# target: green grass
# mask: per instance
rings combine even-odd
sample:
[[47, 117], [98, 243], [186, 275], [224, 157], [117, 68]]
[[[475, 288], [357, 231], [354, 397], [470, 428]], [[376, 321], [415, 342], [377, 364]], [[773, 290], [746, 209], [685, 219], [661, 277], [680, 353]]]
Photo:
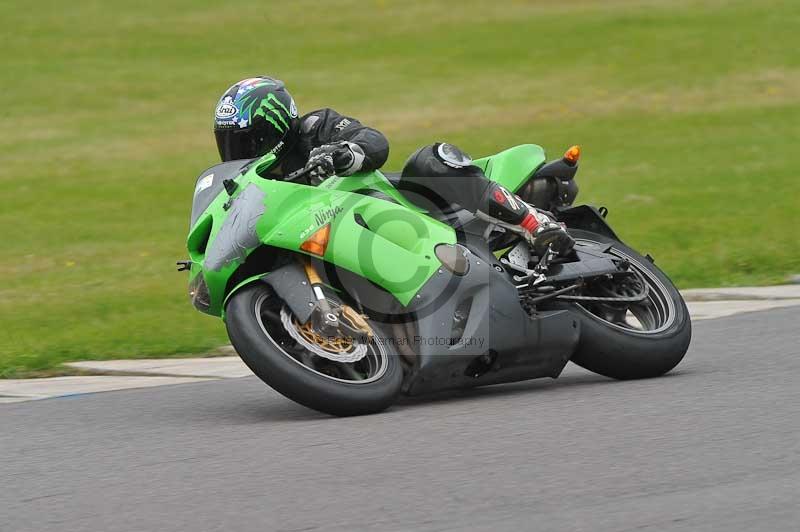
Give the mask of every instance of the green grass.
[[775, 283], [800, 270], [800, 188], [796, 156], [800, 130], [800, 3], [793, 1], [614, 0], [543, 2], [316, 1], [219, 3], [204, 1], [41, 1], [34, 8], [18, 0], [0, 3], [3, 111], [0, 115], [0, 278], [0, 376], [50, 368], [71, 359], [162, 356], [205, 351], [226, 341], [222, 322], [196, 313], [187, 302], [185, 274], [174, 273], [173, 261], [182, 258], [194, 177], [217, 157], [210, 129], [215, 98], [234, 80], [266, 72], [286, 80], [303, 112], [327, 105], [382, 129], [393, 143], [389, 168], [399, 168], [406, 155], [421, 144], [446, 138], [478, 157], [523, 142], [540, 143], [554, 156], [574, 142], [583, 145], [579, 200], [608, 206], [611, 223], [630, 244], [652, 254], [681, 287]]

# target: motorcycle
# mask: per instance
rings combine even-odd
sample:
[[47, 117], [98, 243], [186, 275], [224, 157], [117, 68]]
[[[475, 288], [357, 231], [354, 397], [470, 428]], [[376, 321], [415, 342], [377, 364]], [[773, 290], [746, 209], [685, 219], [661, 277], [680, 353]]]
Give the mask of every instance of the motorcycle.
[[267, 173], [276, 162], [272, 153], [257, 159], [225, 162], [205, 170], [196, 181], [187, 245], [189, 260], [179, 262], [179, 270], [189, 270], [189, 296], [197, 310], [224, 319], [231, 343], [244, 362], [264, 382], [288, 398], [313, 409], [337, 416], [368, 414], [387, 409], [401, 394], [416, 395], [443, 390], [558, 376], [569, 360], [598, 374], [621, 380], [660, 376], [679, 364], [691, 340], [691, 321], [682, 296], [649, 255], [644, 256], [622, 242], [606, 220], [607, 209], [575, 205], [579, 148], [573, 147], [563, 156], [547, 163], [543, 148], [527, 143], [472, 162], [487, 176], [565, 224], [576, 243], [569, 255], [559, 257], [549, 249], [539, 256], [513, 231], [453, 206], [441, 209], [427, 191], [404, 186], [402, 175], [372, 171], [328, 178], [316, 187], [307, 185], [303, 169], [281, 180]]

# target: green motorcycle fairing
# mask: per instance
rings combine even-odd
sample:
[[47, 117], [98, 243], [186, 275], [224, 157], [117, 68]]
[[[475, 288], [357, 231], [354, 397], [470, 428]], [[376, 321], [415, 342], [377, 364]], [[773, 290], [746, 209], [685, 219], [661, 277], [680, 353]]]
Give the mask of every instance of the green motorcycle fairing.
[[[198, 307], [211, 315], [222, 315], [228, 281], [253, 250], [264, 244], [298, 253], [307, 253], [300, 249], [302, 244], [324, 226], [330, 225], [329, 242], [322, 259], [368, 279], [391, 293], [403, 304], [407, 304], [424, 283], [436, 272], [440, 264], [434, 253], [437, 243], [455, 243], [455, 231], [448, 226], [422, 214], [397, 192], [379, 172], [368, 172], [342, 178], [331, 178], [318, 187], [263, 178], [258, 175], [254, 165], [234, 179], [237, 186], [232, 197], [223, 189], [196, 220], [188, 238], [188, 247], [191, 263], [190, 283], [194, 291], [200, 289], [207, 304]], [[392, 201], [366, 196], [356, 190], [375, 190], [388, 196]], [[206, 172], [213, 173], [213, 167]]]
[[516, 192], [522, 187], [539, 167], [545, 163], [545, 152], [541, 146], [530, 144], [524, 144], [507, 149], [494, 155], [475, 160], [473, 164], [481, 168], [489, 179], [496, 182], [511, 191]]
[[[306, 255], [300, 246], [326, 225], [330, 225], [330, 233], [323, 260], [367, 279], [389, 292], [403, 305], [407, 305], [442, 265], [433, 253], [437, 244], [455, 244], [456, 236], [453, 228], [428, 216], [419, 208], [407, 200], [379, 171], [363, 172], [345, 177], [334, 176], [316, 187], [261, 177], [258, 172], [274, 164], [274, 157], [269, 154], [254, 162], [241, 161], [214, 166], [202, 173], [197, 182], [191, 228], [187, 243], [191, 263], [190, 278], [190, 295], [197, 309], [212, 315], [223, 316], [225, 300], [237, 290], [265, 275], [267, 271], [229, 286], [231, 278], [254, 250], [264, 245]], [[518, 190], [544, 161], [544, 151], [538, 146], [522, 145], [474, 162], [491, 178], [512, 190]], [[198, 203], [198, 195], [209, 195], [204, 201]], [[221, 182], [228, 179], [227, 189]]]

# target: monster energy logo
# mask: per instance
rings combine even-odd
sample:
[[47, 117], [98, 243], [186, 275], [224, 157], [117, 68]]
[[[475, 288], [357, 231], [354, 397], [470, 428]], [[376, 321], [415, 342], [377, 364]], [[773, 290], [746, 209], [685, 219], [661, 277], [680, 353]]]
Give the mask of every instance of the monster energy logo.
[[[259, 107], [256, 111], [253, 116], [262, 116], [268, 121], [281, 133], [285, 132], [290, 127], [285, 117], [289, 115], [289, 111], [271, 92], [266, 98], [262, 99]], [[278, 109], [278, 105], [285, 113], [281, 114]]]
[[240, 114], [246, 122], [249, 116], [250, 121], [257, 116], [263, 117], [268, 122], [274, 126], [278, 133], [285, 133], [289, 128], [289, 120], [293, 115], [274, 94], [270, 93], [259, 101], [258, 96], [252, 95], [247, 95], [242, 98], [242, 103], [238, 106], [241, 110]]

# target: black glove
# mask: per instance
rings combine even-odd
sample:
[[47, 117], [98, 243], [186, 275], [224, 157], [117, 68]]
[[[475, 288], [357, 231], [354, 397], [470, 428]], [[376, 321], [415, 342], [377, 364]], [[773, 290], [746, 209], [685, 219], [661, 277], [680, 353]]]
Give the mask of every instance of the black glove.
[[329, 153], [321, 152], [315, 153], [312, 151], [304, 169], [309, 171], [309, 180], [313, 185], [317, 185], [335, 173], [335, 168], [333, 156]]
[[325, 154], [330, 155], [333, 161], [336, 175], [348, 176], [361, 169], [365, 156], [363, 149], [357, 144], [345, 141], [332, 142], [315, 148], [311, 151], [309, 157], [312, 158], [321, 154]]

